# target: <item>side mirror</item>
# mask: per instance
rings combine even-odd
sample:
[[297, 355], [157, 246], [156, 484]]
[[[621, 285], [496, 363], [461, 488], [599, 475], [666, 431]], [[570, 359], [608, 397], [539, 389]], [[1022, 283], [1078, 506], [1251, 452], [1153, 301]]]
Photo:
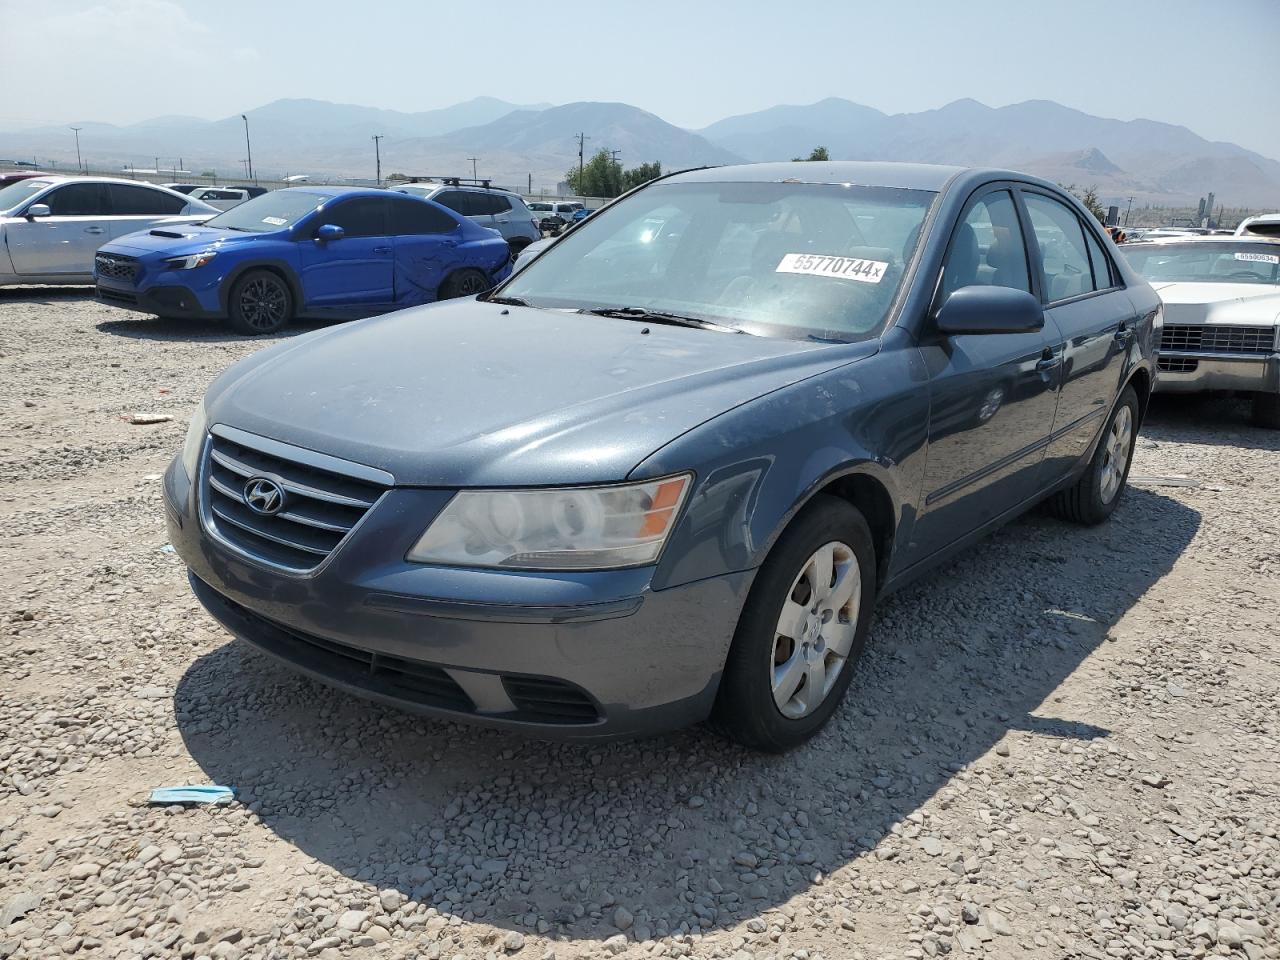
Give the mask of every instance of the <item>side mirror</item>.
[[330, 242], [342, 239], [345, 235], [345, 231], [343, 227], [333, 224], [322, 224], [316, 231], [315, 235], [316, 239], [326, 242]]
[[36, 218], [47, 217], [51, 216], [51, 209], [47, 204], [37, 203], [27, 208], [25, 215], [28, 220]]
[[935, 322], [939, 331], [946, 334], [1004, 334], [1034, 332], [1043, 329], [1044, 323], [1043, 307], [1037, 299], [1025, 291], [1000, 286], [974, 285], [956, 290], [949, 296], [935, 315]]

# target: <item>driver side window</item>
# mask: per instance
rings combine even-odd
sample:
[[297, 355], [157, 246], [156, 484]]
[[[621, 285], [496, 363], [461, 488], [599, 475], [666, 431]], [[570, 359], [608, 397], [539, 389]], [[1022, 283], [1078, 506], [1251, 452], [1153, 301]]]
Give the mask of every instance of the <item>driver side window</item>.
[[1014, 201], [1008, 190], [998, 190], [986, 194], [974, 201], [953, 235], [944, 266], [942, 290], [943, 299], [962, 287], [974, 285], [1001, 286], [1031, 292], [1027, 253]]

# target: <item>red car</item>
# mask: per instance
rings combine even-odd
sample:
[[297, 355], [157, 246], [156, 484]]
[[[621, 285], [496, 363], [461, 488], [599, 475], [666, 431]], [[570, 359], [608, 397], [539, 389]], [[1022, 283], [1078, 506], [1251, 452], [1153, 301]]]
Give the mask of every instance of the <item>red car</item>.
[[30, 178], [51, 175], [44, 172], [35, 170], [22, 170], [18, 171], [0, 172], [0, 189], [15, 182]]

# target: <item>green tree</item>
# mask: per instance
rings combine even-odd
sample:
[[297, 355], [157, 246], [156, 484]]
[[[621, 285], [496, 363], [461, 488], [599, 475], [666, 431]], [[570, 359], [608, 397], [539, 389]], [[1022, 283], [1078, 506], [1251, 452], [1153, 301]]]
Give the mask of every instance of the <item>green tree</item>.
[[623, 175], [623, 181], [624, 189], [631, 189], [658, 178], [662, 175], [661, 163], [655, 161], [651, 163], [643, 163], [636, 167], [626, 170]]
[[795, 162], [812, 161], [830, 161], [829, 152], [825, 146], [817, 146], [811, 152], [808, 158], [796, 157], [792, 158]]
[[1079, 188], [1074, 184], [1063, 187], [1077, 198], [1101, 224], [1106, 225], [1106, 209], [1101, 203], [1098, 197], [1096, 187]]
[[613, 159], [607, 150], [601, 149], [584, 165], [580, 173], [576, 167], [567, 171], [566, 178], [573, 193], [580, 196], [603, 197], [615, 197], [633, 187], [649, 181], [661, 175], [661, 166], [658, 162], [646, 163], [625, 171], [620, 163]]

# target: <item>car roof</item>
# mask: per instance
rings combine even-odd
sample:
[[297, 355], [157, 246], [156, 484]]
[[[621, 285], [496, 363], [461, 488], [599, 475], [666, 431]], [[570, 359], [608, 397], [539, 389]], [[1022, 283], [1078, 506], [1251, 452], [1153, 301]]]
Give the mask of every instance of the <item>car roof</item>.
[[[915, 163], [848, 161], [791, 161], [711, 167], [687, 171], [665, 178], [667, 182], [766, 182], [795, 181], [808, 183], [853, 184], [939, 191], [958, 176], [967, 172], [979, 172], [977, 168]], [[1006, 178], [1035, 179], [1005, 171], [989, 171], [994, 179]]]
[[134, 179], [102, 176], [46, 175], [42, 175], [33, 179], [45, 180], [52, 183], [75, 182], [108, 183], [115, 183], [129, 185], [139, 185], [167, 189], [171, 189], [162, 184], [158, 184]]
[[1257, 235], [1193, 235], [1182, 236], [1158, 236], [1148, 239], [1146, 235], [1140, 240], [1132, 241], [1125, 246], [1151, 246], [1195, 243], [1193, 244], [1224, 244], [1259, 243], [1280, 245], [1280, 237]]
[[498, 187], [487, 187], [471, 184], [454, 184], [431, 180], [418, 180], [416, 181], [398, 181], [394, 184], [388, 184], [388, 189], [397, 191], [404, 187], [414, 187], [433, 190], [438, 189], [448, 189], [472, 192], [501, 194], [506, 196], [520, 198], [518, 193]]

